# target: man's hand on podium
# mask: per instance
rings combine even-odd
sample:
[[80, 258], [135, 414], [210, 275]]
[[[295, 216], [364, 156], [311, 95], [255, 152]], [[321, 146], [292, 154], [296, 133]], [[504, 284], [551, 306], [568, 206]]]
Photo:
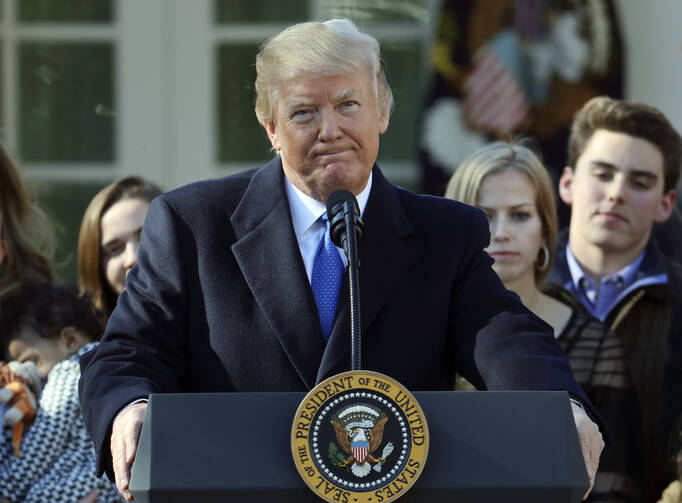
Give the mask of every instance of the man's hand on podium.
[[600, 455], [605, 445], [598, 427], [589, 417], [581, 406], [571, 401], [571, 406], [587, 471], [589, 478], [590, 485], [585, 495], [583, 497], [583, 501], [587, 498], [594, 485], [595, 476], [598, 468]]
[[112, 457], [112, 464], [115, 476], [115, 480], [117, 488], [124, 498], [129, 501], [133, 500], [133, 495], [129, 492], [130, 470], [136, 454], [139, 437], [147, 406], [147, 401], [136, 403], [125, 408], [115, 419], [112, 428], [112, 432], [110, 446]]

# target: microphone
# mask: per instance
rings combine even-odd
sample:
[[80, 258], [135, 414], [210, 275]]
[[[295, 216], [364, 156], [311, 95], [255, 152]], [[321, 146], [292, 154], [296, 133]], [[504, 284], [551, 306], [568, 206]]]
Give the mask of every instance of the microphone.
[[335, 190], [329, 197], [327, 201], [327, 213], [330, 224], [330, 231], [332, 240], [337, 247], [343, 248], [347, 258], [350, 260], [348, 245], [349, 232], [354, 229], [357, 240], [362, 239], [363, 225], [358, 204], [354, 195], [350, 192], [346, 190]]
[[350, 303], [351, 349], [351, 370], [361, 370], [361, 335], [360, 312], [360, 299], [357, 248], [357, 242], [362, 236], [363, 225], [358, 204], [354, 195], [346, 190], [337, 190], [330, 195], [327, 201], [327, 214], [330, 225], [330, 232], [332, 240], [337, 247], [343, 247], [345, 253], [348, 260], [348, 279]]

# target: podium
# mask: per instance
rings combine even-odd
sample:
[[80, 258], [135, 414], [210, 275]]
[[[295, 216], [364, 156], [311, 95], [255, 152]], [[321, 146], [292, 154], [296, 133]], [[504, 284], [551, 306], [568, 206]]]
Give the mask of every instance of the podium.
[[[426, 415], [430, 433], [430, 450], [423, 473], [412, 488], [398, 500], [402, 503], [431, 502], [483, 503], [578, 502], [587, 489], [588, 481], [567, 392], [413, 392]], [[290, 439], [292, 419], [304, 393], [203, 393], [199, 394], [151, 394], [129, 487], [138, 503], [213, 502], [247, 502], [275, 500], [279, 503], [314, 503], [322, 501], [308, 489], [298, 475], [291, 456]]]

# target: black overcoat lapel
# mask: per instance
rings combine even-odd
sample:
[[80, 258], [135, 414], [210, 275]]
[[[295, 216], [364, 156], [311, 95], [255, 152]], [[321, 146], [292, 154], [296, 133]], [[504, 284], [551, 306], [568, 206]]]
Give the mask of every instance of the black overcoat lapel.
[[[377, 315], [386, 304], [388, 299], [416, 258], [417, 252], [407, 237], [415, 232], [397, 195], [397, 189], [386, 180], [377, 166], [374, 167], [371, 193], [363, 216], [364, 228], [364, 236], [358, 247], [358, 254], [361, 265], [359, 270], [361, 305], [360, 317], [363, 337], [371, 337], [371, 326]], [[350, 370], [351, 341], [350, 336], [350, 307], [348, 299], [347, 277], [344, 277], [344, 286], [342, 290], [335, 324], [324, 352], [317, 376], [317, 383], [336, 373]]]
[[293, 228], [288, 201], [285, 193], [281, 161], [278, 157], [254, 174], [244, 195], [231, 218], [237, 239], [231, 248], [243, 275], [257, 303], [295, 369], [308, 389], [314, 385], [319, 363], [324, 349], [320, 324], [312, 292], [304, 267]]

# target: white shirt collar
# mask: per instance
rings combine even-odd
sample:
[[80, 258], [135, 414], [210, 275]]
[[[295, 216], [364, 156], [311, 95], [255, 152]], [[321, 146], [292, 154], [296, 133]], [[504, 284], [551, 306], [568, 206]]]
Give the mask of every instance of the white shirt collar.
[[[289, 204], [294, 230], [297, 238], [300, 239], [313, 225], [326, 210], [326, 205], [314, 199], [303, 192], [292, 184], [289, 179], [285, 175], [285, 188]], [[371, 171], [368, 181], [364, 189], [357, 195], [356, 199], [358, 203], [361, 215], [363, 214], [370, 194], [372, 183], [372, 173]]]

